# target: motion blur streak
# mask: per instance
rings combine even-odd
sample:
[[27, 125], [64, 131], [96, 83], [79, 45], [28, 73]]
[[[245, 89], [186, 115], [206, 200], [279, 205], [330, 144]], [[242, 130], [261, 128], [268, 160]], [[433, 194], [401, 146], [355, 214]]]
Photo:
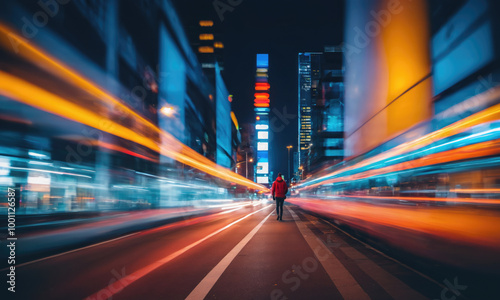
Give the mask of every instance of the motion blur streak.
[[[219, 178], [251, 188], [267, 191], [266, 187], [255, 183], [225, 168], [221, 167], [180, 142], [171, 135], [161, 130], [156, 126], [133, 111], [128, 107], [106, 92], [53, 58], [36, 48], [4, 26], [0, 25], [1, 43], [5, 47], [8, 39], [13, 39], [18, 45], [18, 50], [22, 56], [37, 64], [44, 66], [46, 70], [51, 72], [63, 79], [69, 80], [81, 89], [90, 93], [102, 101], [115, 106], [125, 113], [150, 130], [160, 135], [162, 143], [155, 141], [143, 135], [139, 134], [112, 120], [88, 110], [74, 103], [69, 99], [64, 99], [28, 82], [0, 71], [0, 94], [46, 111], [90, 126], [144, 146], [159, 153]], [[103, 122], [107, 122], [112, 126], [102, 126]], [[37, 95], [36, 100], [32, 95]]]
[[500, 144], [498, 140], [486, 142], [459, 148], [454, 150], [446, 151], [436, 154], [428, 155], [422, 158], [415, 160], [397, 164], [392, 166], [382, 168], [359, 173], [354, 175], [327, 180], [321, 183], [324, 184], [369, 178], [373, 176], [411, 169], [421, 167], [460, 160], [500, 154]]
[[[454, 203], [464, 203], [485, 204], [499, 204], [500, 201], [495, 199], [486, 199], [464, 198], [443, 198], [421, 197], [391, 197], [369, 196], [361, 196], [343, 195], [334, 198], [340, 198], [344, 197], [351, 198], [368, 199], [389, 200], [401, 200], [413, 202], [431, 202]], [[475, 193], [481, 193], [481, 191], [475, 190], [471, 190]], [[459, 190], [450, 190], [457, 193]], [[498, 191], [495, 192], [498, 193]]]
[[[431, 144], [437, 141], [466, 131], [474, 126], [500, 119], [500, 103], [491, 107], [472, 115], [446, 127], [435, 131], [413, 141], [405, 143], [385, 152], [366, 159], [351, 166], [346, 167], [321, 177], [309, 180], [299, 185], [299, 187], [313, 187], [325, 184], [324, 180], [331, 177], [347, 171], [358, 169], [369, 165], [378, 162], [422, 148]], [[500, 87], [496, 87], [483, 93], [475, 97], [485, 98], [483, 97], [493, 98], [500, 97]], [[472, 157], [476, 154], [471, 153], [470, 157]]]
[[[246, 215], [243, 217], [213, 232], [201, 239], [171, 254], [149, 265], [142, 268], [127, 276], [123, 278], [120, 278], [117, 282], [121, 284], [122, 288], [125, 288], [131, 284], [179, 256], [188, 251], [194, 247], [227, 229], [249, 217], [255, 214], [272, 206], [273, 205], [268, 205], [264, 207]], [[112, 294], [108, 297], [111, 297], [118, 292], [122, 290], [116, 290], [108, 287], [107, 287], [84, 299], [99, 299], [99, 295], [101, 295], [103, 290], [107, 291], [107, 295]], [[110, 286], [111, 286], [115, 283], [111, 283]]]
[[[429, 257], [457, 265], [480, 268], [484, 267], [493, 270], [498, 267], [498, 259], [489, 255], [500, 252], [500, 217], [497, 212], [479, 209], [463, 208], [421, 207], [388, 205], [380, 206], [372, 204], [340, 200], [330, 201], [309, 198], [291, 199], [289, 201], [311, 211], [340, 220], [368, 232], [372, 235], [377, 236], [399, 247], [422, 256]], [[467, 245], [467, 249], [481, 249], [482, 256], [473, 255], [469, 252], [462, 253], [457, 249], [452, 253], [448, 251], [440, 251], [438, 242], [450, 242], [454, 245]], [[435, 242], [425, 243], [421, 243], [424, 239]]]

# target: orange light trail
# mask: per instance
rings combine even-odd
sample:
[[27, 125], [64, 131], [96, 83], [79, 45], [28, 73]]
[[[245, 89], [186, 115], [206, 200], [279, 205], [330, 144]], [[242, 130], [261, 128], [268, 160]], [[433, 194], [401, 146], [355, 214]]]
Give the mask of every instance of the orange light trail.
[[[83, 90], [91, 94], [101, 101], [119, 107], [122, 112], [134, 118], [136, 122], [147, 130], [158, 133], [161, 142], [155, 141], [104, 116], [98, 114], [61, 97], [13, 75], [0, 71], [0, 93], [6, 97], [63, 117], [92, 127], [144, 146], [152, 150], [209, 174], [227, 181], [236, 183], [253, 189], [269, 191], [266, 187], [249, 180], [227, 169], [216, 164], [180, 142], [170, 134], [162, 130], [135, 112], [121, 101], [65, 65], [29, 43], [6, 27], [0, 24], [0, 42], [5, 48], [10, 49], [9, 38], [17, 43], [17, 53], [21, 56], [64, 80], [68, 81]], [[103, 120], [109, 122], [111, 126], [101, 129]]]
[[[344, 218], [351, 217], [370, 222], [393, 227], [397, 227], [434, 234], [446, 238], [455, 238], [458, 240], [465, 240], [486, 245], [493, 245], [500, 248], [500, 239], [496, 238], [500, 235], [500, 216], [495, 212], [485, 212], [485, 216], [478, 217], [477, 213], [471, 209], [448, 208], [444, 209], [432, 207], [415, 209], [407, 207], [403, 208], [395, 206], [378, 206], [371, 204], [356, 202], [344, 201], [326, 201], [315, 199], [302, 198], [298, 199], [294, 198], [290, 198], [290, 202], [301, 206], [308, 205], [316, 210]], [[455, 215], [460, 214], [460, 219]]]
[[367, 199], [390, 200], [400, 200], [420, 202], [431, 202], [454, 203], [463, 203], [486, 204], [500, 204], [500, 199], [490, 199], [468, 198], [439, 198], [425, 197], [421, 197], [391, 196], [387, 197], [375, 196], [368, 196], [346, 195], [338, 195], [339, 198], [356, 198]]
[[339, 177], [323, 181], [320, 183], [309, 186], [311, 187], [321, 184], [350, 181], [367, 178], [375, 176], [394, 172], [407, 170], [422, 167], [443, 163], [461, 160], [500, 154], [500, 140], [493, 140], [463, 147], [438, 153], [428, 155], [422, 158], [417, 159], [381, 168], [374, 170], [370, 170], [347, 176]]
[[[497, 255], [500, 250], [500, 216], [496, 210], [453, 207], [424, 207], [420, 206], [416, 209], [412, 207], [393, 205], [379, 206], [362, 202], [345, 201], [339, 200], [330, 201], [308, 198], [290, 198], [288, 201], [305, 209], [327, 217], [336, 219], [383, 239], [392, 244], [414, 253], [456, 265], [465, 265], [472, 267], [487, 263], [489, 267], [494, 269], [498, 267], [500, 263]], [[467, 249], [475, 248], [481, 255], [470, 255], [470, 251], [462, 253], [454, 252], [452, 257], [450, 251], [437, 250], [435, 245], [429, 245], [427, 241], [423, 243], [424, 237], [431, 237], [441, 242], [448, 241], [448, 245], [467, 245]]]
[[[367, 166], [376, 162], [384, 160], [416, 150], [429, 145], [436, 141], [452, 136], [465, 131], [474, 126], [489, 122], [495, 121], [500, 119], [500, 103], [454, 123], [439, 130], [435, 131], [415, 140], [405, 143], [387, 151], [364, 160], [351, 166], [340, 169], [319, 178], [319, 179], [337, 175], [343, 172]], [[487, 97], [500, 95], [500, 87], [496, 87], [494, 91], [487, 91], [476, 97]], [[308, 186], [308, 188], [323, 184], [326, 182], [319, 182]]]

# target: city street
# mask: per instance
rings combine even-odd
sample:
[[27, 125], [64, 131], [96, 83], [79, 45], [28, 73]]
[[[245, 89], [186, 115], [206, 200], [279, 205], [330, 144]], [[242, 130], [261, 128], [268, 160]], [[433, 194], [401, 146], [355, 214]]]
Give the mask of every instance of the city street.
[[283, 221], [276, 221], [274, 206], [259, 204], [226, 214], [206, 218], [197, 223], [196, 218], [179, 221], [186, 226], [168, 225], [138, 232], [72, 252], [68, 252], [18, 266], [18, 293], [26, 299], [104, 299], [111, 297], [118, 299], [304, 299], [416, 299], [439, 298], [442, 288], [432, 281], [367, 247], [330, 224], [291, 205], [286, 205]]

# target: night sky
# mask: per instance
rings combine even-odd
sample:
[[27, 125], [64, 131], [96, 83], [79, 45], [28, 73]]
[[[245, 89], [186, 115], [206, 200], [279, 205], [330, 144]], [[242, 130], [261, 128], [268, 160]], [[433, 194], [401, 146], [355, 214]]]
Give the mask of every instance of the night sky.
[[[279, 172], [287, 173], [287, 145], [293, 145], [296, 152], [297, 144], [297, 93], [298, 89], [297, 64], [297, 52], [322, 51], [325, 45], [339, 45], [343, 42], [344, 0], [275, 1], [255, 0], [244, 0], [231, 11], [223, 12], [223, 20], [220, 19], [213, 5], [213, 0], [196, 0], [192, 1], [180, 0], [174, 2], [183, 22], [192, 24], [202, 18], [210, 18], [215, 21], [216, 30], [222, 34], [222, 41], [225, 45], [224, 60], [225, 67], [224, 76], [228, 89], [233, 95], [233, 110], [241, 124], [254, 121], [253, 100], [255, 77], [255, 57], [257, 53], [269, 53], [270, 68], [269, 73], [271, 109], [270, 119], [276, 118], [275, 109], [282, 115], [284, 111], [295, 116], [284, 122], [276, 121], [277, 128], [284, 128], [278, 132], [271, 132], [270, 141], [271, 169], [275, 175]], [[228, 3], [228, 0], [219, 0], [220, 3]]]

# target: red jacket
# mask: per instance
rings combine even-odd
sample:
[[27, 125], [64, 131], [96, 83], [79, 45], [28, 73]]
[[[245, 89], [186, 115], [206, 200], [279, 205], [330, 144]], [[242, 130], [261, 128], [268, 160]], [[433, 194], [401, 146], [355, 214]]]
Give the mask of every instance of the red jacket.
[[278, 177], [272, 186], [271, 193], [274, 196], [279, 198], [283, 198], [285, 197], [287, 192], [288, 192], [288, 187], [285, 181], [280, 177]]

